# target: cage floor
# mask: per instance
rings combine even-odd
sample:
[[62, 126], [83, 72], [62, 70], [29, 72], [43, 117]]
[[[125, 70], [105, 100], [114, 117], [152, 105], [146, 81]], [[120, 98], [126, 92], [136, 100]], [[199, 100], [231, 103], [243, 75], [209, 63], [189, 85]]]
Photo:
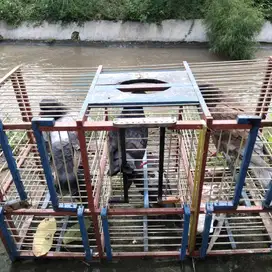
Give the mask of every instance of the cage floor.
[[[221, 214], [213, 215], [214, 221], [213, 231], [209, 237], [209, 242], [208, 253], [215, 251], [222, 251], [222, 254], [224, 251], [237, 250], [250, 250], [254, 251], [254, 249], [267, 249], [272, 251], [272, 213], [248, 214], [244, 214]], [[201, 238], [198, 236], [197, 247], [200, 248], [201, 244]]]
[[[57, 226], [56, 231], [53, 238], [53, 243], [49, 253], [52, 252], [84, 252], [84, 249], [77, 217], [73, 216], [54, 216]], [[6, 222], [14, 240], [16, 242], [17, 248], [19, 253], [26, 252], [32, 252], [33, 246], [34, 235], [37, 230], [37, 226], [45, 219], [51, 218], [48, 216], [35, 216], [16, 215], [5, 219]], [[91, 217], [85, 217], [84, 219], [86, 228], [88, 233], [88, 238], [90, 247], [96, 255], [97, 252], [96, 241]]]
[[147, 252], [170, 251], [179, 251], [181, 246], [183, 229], [183, 220], [182, 215], [153, 216], [152, 216], [146, 215], [148, 216], [113, 216], [109, 217], [109, 229], [111, 241], [111, 245], [114, 253], [119, 252]]

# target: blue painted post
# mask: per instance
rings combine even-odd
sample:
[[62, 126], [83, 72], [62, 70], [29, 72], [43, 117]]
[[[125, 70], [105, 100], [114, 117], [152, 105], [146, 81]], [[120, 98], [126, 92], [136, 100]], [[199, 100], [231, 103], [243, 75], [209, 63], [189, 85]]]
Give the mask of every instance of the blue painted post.
[[183, 229], [182, 242], [180, 252], [180, 260], [182, 261], [184, 260], [186, 256], [186, 252], [188, 244], [189, 227], [190, 219], [190, 209], [188, 205], [186, 203], [184, 206], [184, 225]]
[[48, 156], [45, 145], [45, 142], [42, 133], [39, 129], [39, 126], [54, 126], [55, 120], [54, 122], [54, 118], [33, 118], [32, 121], [32, 127], [33, 131], [36, 141], [39, 153], [41, 158], [41, 162], [43, 167], [46, 179], [46, 180], [50, 195], [52, 204], [54, 210], [58, 210], [59, 206], [58, 198], [57, 195], [54, 184], [54, 179], [52, 173]]
[[206, 206], [206, 213], [204, 225], [204, 230], [202, 234], [202, 242], [200, 250], [200, 258], [205, 258], [207, 253], [209, 238], [210, 229], [212, 220], [213, 210], [213, 204], [211, 203], [207, 203]]
[[272, 181], [270, 181], [270, 186], [269, 184], [268, 191], [266, 193], [264, 203], [263, 201], [263, 206], [267, 208], [269, 208], [271, 204], [272, 198]]
[[108, 220], [107, 216], [107, 212], [108, 212], [106, 207], [103, 207], [101, 211], [101, 215], [102, 223], [104, 238], [105, 245], [107, 257], [107, 260], [110, 261], [112, 260], [112, 252], [110, 239], [109, 228]]
[[41, 158], [41, 162], [43, 167], [46, 180], [50, 195], [50, 197], [54, 211], [59, 210], [76, 212], [77, 210], [77, 204], [69, 203], [59, 203], [58, 197], [56, 191], [54, 184], [54, 180], [51, 169], [47, 151], [46, 152], [45, 142], [43, 136], [42, 131], [40, 131], [39, 127], [50, 127], [54, 126], [55, 122], [54, 118], [33, 118], [32, 121], [32, 127], [33, 131], [36, 141], [39, 153]]
[[8, 138], [4, 130], [2, 121], [0, 119], [0, 144], [2, 147], [3, 152], [5, 157], [11, 174], [18, 193], [21, 201], [26, 200], [27, 200], [27, 194], [26, 194], [24, 186], [21, 180], [20, 174], [15, 160], [13, 156], [12, 149], [9, 144], [8, 142]]
[[84, 212], [84, 208], [83, 206], [79, 206], [77, 210], [77, 215], [80, 228], [81, 236], [82, 236], [82, 240], [85, 252], [85, 255], [86, 261], [90, 262], [92, 259], [92, 250], [90, 249], [88, 235], [84, 221], [84, 215], [83, 217]]
[[[146, 163], [143, 167], [144, 183], [144, 208], [149, 208], [149, 200], [148, 183], [148, 176], [147, 165]], [[147, 252], [148, 250], [148, 226], [147, 215], [144, 215], [143, 218], [143, 223], [144, 241], [144, 251]], [[146, 151], [143, 160], [143, 162], [146, 162], [147, 160], [147, 153]]]
[[8, 253], [11, 261], [13, 261], [18, 257], [18, 253], [16, 245], [12, 237], [5, 221], [4, 215], [4, 211], [3, 207], [0, 207], [0, 229], [2, 233], [4, 239], [5, 239], [7, 247], [8, 247]]
[[242, 191], [244, 186], [245, 180], [253, 151], [254, 151], [254, 147], [258, 134], [259, 129], [261, 122], [261, 118], [258, 116], [238, 116], [237, 119], [238, 124], [250, 124], [252, 125], [245, 147], [242, 161], [239, 174], [238, 179], [236, 182], [235, 192], [234, 193], [233, 206], [236, 207], [238, 206], [240, 198], [242, 194]]

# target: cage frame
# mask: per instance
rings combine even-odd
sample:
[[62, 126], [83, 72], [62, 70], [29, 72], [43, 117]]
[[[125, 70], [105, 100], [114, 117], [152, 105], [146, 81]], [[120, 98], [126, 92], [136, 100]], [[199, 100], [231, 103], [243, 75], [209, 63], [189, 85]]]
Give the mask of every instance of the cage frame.
[[[88, 196], [92, 200], [87, 210], [82, 209], [77, 207], [70, 210], [52, 209], [39, 209], [25, 208], [9, 212], [1, 210], [1, 215], [9, 216], [14, 215], [77, 215], [82, 216], [82, 214], [92, 216], [94, 221], [98, 221], [98, 217], [101, 216], [104, 233], [100, 233], [97, 223], [94, 228], [95, 230], [98, 249], [98, 256], [91, 256], [95, 258], [106, 258], [110, 261], [112, 258], [135, 257], [144, 257], [148, 256], [161, 257], [179, 256], [180, 260], [184, 259], [184, 248], [182, 251], [182, 256], [177, 252], [157, 252], [129, 253], [115, 254], [110, 252], [110, 238], [107, 232], [107, 216], [114, 215], [127, 215], [186, 214], [188, 217], [188, 212], [187, 208], [132, 208], [126, 209], [118, 208], [112, 209], [98, 208], [98, 198], [93, 199], [92, 195], [91, 180], [89, 171], [88, 158], [86, 152], [86, 142], [84, 133], [88, 131], [108, 131], [116, 129], [111, 121], [107, 120], [101, 121], [86, 121], [86, 114], [87, 104], [83, 104], [83, 109], [80, 113], [80, 117], [74, 122], [64, 124], [58, 122], [52, 123], [51, 119], [47, 125], [41, 125], [37, 120], [33, 119], [26, 88], [20, 66], [17, 66], [0, 80], [0, 86], [4, 85], [6, 81], [11, 80], [22, 117], [22, 123], [1, 123], [1, 137], [3, 138], [5, 130], [9, 130], [20, 129], [29, 131], [33, 128], [33, 124], [40, 126], [41, 131], [77, 131], [81, 148], [83, 155], [84, 173]], [[190, 209], [191, 216], [189, 242], [189, 248], [185, 250], [186, 255], [205, 257], [202, 252], [195, 251], [196, 228], [199, 214], [209, 214], [211, 211], [209, 204], [204, 209], [200, 207], [203, 187], [209, 141], [212, 130], [217, 130], [250, 129], [256, 131], [272, 126], [272, 121], [264, 120], [267, 114], [271, 100], [271, 74], [272, 57], [269, 57], [266, 74], [261, 88], [261, 92], [257, 108], [261, 107], [260, 111], [256, 109], [256, 113], [260, 116], [261, 122], [252, 122], [250, 118], [246, 116], [237, 120], [214, 120], [211, 115], [208, 109], [204, 111], [203, 120], [195, 121], [178, 120], [176, 124], [169, 129], [176, 129], [180, 130], [189, 129], [198, 129], [202, 131], [202, 136], [201, 144], [198, 151], [202, 156], [198, 166], [198, 176], [194, 178], [191, 175], [190, 179], [194, 182], [193, 206]], [[271, 207], [267, 204], [271, 202], [272, 194], [272, 183], [270, 186], [265, 197], [265, 201], [264, 205], [251, 207], [243, 206], [237, 206], [237, 197], [232, 206], [227, 203], [213, 207], [213, 212], [218, 213], [232, 213], [271, 212]], [[7, 233], [1, 229], [1, 239], [12, 259], [14, 257], [8, 245]], [[51, 253], [44, 257], [54, 258], [60, 258], [75, 257], [69, 253]], [[102, 70], [104, 66], [99, 66], [90, 88], [94, 87], [99, 74]], [[32, 133], [28, 133], [28, 137], [31, 143], [35, 143], [35, 138]], [[232, 254], [245, 253], [251, 253], [250, 250], [242, 250], [239, 252], [233, 250]], [[12, 181], [10, 178], [2, 194], [7, 192]], [[82, 253], [76, 257], [85, 258], [90, 262], [90, 257], [86, 256]], [[240, 195], [243, 182], [241, 182], [238, 191], [236, 195]], [[25, 156], [32, 150], [28, 147], [24, 152]], [[106, 243], [106, 255], [102, 247], [102, 243]], [[242, 171], [247, 172], [248, 165], [244, 165]], [[23, 254], [19, 257], [30, 257], [32, 254]], [[6, 156], [12, 159], [12, 155], [9, 150]], [[16, 175], [16, 170], [13, 163], [12, 173]], [[101, 179], [97, 187], [101, 189], [102, 183]], [[16, 179], [12, 178], [15, 184], [19, 184]], [[188, 64], [184, 61], [184, 66], [189, 68]], [[218, 255], [217, 251], [209, 255]], [[256, 142], [253, 138], [251, 146]], [[197, 84], [194, 79], [193, 81], [197, 88]], [[6, 144], [7, 148], [10, 146]]]

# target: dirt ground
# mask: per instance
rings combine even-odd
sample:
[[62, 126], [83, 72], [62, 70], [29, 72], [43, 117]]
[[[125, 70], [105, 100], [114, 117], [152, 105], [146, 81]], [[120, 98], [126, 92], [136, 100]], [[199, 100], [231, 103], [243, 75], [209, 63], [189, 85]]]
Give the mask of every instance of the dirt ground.
[[158, 259], [156, 260], [147, 260], [135, 259], [131, 260], [115, 261], [111, 263], [93, 263], [90, 265], [80, 261], [68, 260], [37, 260], [33, 261], [29, 260], [18, 261], [12, 264], [6, 254], [5, 250], [1, 243], [0, 250], [0, 272], [58, 272], [62, 271], [81, 272], [85, 272], [89, 271], [96, 272], [148, 272], [152, 271], [161, 272], [209, 272], [207, 271], [217, 272], [272, 272], [272, 254], [268, 255], [255, 255], [237, 256], [215, 257], [210, 257], [205, 260], [192, 259], [188, 258], [185, 262], [180, 263], [175, 260]]

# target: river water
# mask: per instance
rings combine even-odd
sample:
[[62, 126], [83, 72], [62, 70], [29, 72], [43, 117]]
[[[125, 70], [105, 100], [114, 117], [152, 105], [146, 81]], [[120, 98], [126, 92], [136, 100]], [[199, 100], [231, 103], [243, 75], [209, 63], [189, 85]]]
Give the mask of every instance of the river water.
[[[0, 76], [2, 76], [11, 69], [19, 64], [31, 65], [41, 67], [96, 67], [101, 64], [105, 66], [112, 67], [122, 65], [134, 65], [167, 64], [176, 63], [184, 61], [192, 62], [213, 61], [223, 60], [214, 55], [203, 45], [199, 46], [191, 45], [174, 46], [153, 44], [152, 46], [143, 45], [119, 44], [92, 46], [74, 46], [62, 45], [50, 46], [39, 44], [1, 44], [0, 46]], [[157, 260], [141, 260], [127, 261], [127, 260], [109, 264], [93, 264], [89, 266], [82, 262], [74, 261], [27, 261], [11, 264], [3, 248], [0, 246], [0, 272], [5, 271], [40, 271], [52, 272], [55, 271], [91, 271], [95, 272], [104, 271], [114, 272], [118, 271], [129, 272], [143, 272], [148, 271], [165, 272], [190, 271], [240, 272], [259, 271], [265, 272], [272, 271], [272, 260], [271, 256], [237, 256], [209, 258], [205, 261], [189, 259], [184, 263], [180, 264], [175, 261]], [[272, 56], [272, 45], [260, 47], [256, 54], [256, 58]]]
[[[20, 45], [2, 44], [0, 47], [0, 64], [1, 74], [17, 65], [22, 63], [27, 64], [32, 64], [36, 66], [67, 67], [96, 67], [100, 65], [111, 67], [123, 65], [137, 65], [160, 64], [167, 64], [176, 63], [184, 61], [192, 62], [213, 61], [223, 60], [209, 52], [205, 46], [189, 45], [185, 45], [181, 47], [168, 45], [155, 45], [151, 47], [147, 45], [130, 45], [114, 44], [107, 47], [102, 45], [100, 46], [49, 46], [36, 44], [34, 45]], [[272, 56], [272, 45], [268, 46], [262, 46], [256, 53], [256, 58]]]

